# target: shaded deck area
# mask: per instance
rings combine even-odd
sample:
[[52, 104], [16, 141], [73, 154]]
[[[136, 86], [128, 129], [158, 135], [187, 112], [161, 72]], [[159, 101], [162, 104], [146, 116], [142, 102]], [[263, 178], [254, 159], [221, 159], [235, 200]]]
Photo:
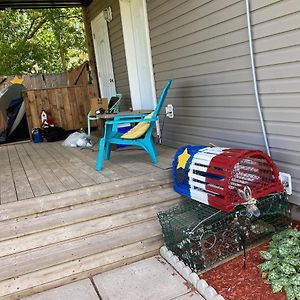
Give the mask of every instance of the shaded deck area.
[[152, 164], [146, 152], [140, 149], [136, 149], [122, 148], [112, 152], [111, 161], [105, 161], [103, 170], [100, 172], [95, 171], [98, 144], [91, 149], [70, 148], [61, 146], [61, 142], [35, 144], [31, 142], [25, 142], [14, 144], [0, 146], [0, 164], [1, 168], [0, 177], [0, 203], [4, 204], [31, 198], [73, 190], [126, 178], [143, 175], [161, 170], [170, 168], [175, 149], [170, 148], [163, 146], [158, 146], [159, 158], [159, 163], [155, 166]]

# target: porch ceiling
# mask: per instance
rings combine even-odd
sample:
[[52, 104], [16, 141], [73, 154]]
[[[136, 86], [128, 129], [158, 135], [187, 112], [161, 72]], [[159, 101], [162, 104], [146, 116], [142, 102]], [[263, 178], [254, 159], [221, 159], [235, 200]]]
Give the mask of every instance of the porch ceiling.
[[28, 9], [49, 8], [63, 8], [72, 7], [85, 6], [91, 3], [92, 0], [73, 0], [69, 1], [65, 0], [55, 0], [57, 1], [51, 0], [0, 0], [0, 9], [10, 8], [17, 9]]

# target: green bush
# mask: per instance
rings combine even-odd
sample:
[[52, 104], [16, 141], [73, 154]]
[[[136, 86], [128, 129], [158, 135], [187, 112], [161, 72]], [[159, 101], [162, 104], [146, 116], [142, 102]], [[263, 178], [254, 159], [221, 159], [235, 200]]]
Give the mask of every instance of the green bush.
[[260, 255], [265, 261], [261, 264], [258, 267], [263, 274], [263, 277], [267, 278], [268, 282], [271, 284], [273, 293], [276, 293], [284, 289], [288, 300], [300, 300], [300, 231], [291, 229], [288, 229], [272, 236], [268, 251], [260, 251]]

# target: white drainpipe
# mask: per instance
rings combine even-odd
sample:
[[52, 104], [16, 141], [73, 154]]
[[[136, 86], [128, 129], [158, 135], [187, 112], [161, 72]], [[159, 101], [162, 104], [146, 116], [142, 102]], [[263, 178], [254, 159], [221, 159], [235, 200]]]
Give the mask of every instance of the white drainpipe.
[[266, 149], [268, 155], [271, 156], [268, 140], [265, 127], [264, 119], [262, 114], [261, 107], [260, 99], [258, 91], [256, 73], [256, 69], [255, 64], [253, 47], [252, 36], [251, 22], [250, 15], [250, 9], [249, 0], [246, 0], [247, 19], [248, 35], [249, 43], [250, 55], [252, 72], [253, 82], [257, 107], [260, 121], [263, 135]]

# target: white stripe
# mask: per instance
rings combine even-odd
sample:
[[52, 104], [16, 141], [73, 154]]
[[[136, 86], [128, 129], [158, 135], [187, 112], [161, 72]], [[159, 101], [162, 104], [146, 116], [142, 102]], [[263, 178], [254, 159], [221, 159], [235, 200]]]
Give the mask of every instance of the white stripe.
[[191, 169], [203, 172], [207, 172], [207, 167], [198, 165], [199, 164], [191, 163], [190, 165], [190, 169]]
[[[194, 174], [194, 170], [201, 171], [199, 172], [207, 173], [207, 170], [213, 158], [223, 152], [224, 148], [216, 147], [212, 148], [208, 147], [200, 149], [194, 156], [190, 165], [190, 169], [188, 174], [189, 178], [190, 192], [191, 198], [200, 202], [208, 205], [208, 193], [213, 193], [209, 191], [206, 192], [206, 177], [200, 175]], [[201, 180], [203, 182], [197, 182]]]
[[206, 185], [207, 184], [198, 182], [191, 180], [189, 180], [189, 183], [191, 187], [196, 187], [202, 189], [206, 189]]
[[194, 174], [189, 172], [189, 178], [192, 179], [200, 180], [201, 181], [206, 182], [206, 177], [200, 175]]
[[198, 190], [191, 189], [191, 198], [200, 202], [208, 205], [208, 194], [202, 191], [198, 191]]

